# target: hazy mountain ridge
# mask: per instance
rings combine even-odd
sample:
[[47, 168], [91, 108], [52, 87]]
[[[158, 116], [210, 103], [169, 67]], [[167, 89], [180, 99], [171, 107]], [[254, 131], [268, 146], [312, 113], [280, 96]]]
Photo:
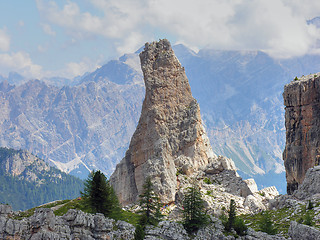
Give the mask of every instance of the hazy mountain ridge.
[[[47, 160], [53, 162], [62, 170], [69, 172], [82, 166], [81, 177], [86, 177], [89, 171], [98, 167], [109, 174], [117, 162], [124, 154], [128, 142], [135, 128], [143, 97], [143, 90], [139, 83], [131, 83], [130, 79], [131, 75], [126, 77], [130, 83], [126, 84], [117, 84], [110, 81], [104, 76], [97, 79], [85, 79], [82, 84], [75, 86], [56, 87], [37, 80], [33, 80], [15, 87], [3, 82], [0, 86], [1, 103], [0, 108], [4, 114], [0, 118], [0, 127], [1, 131], [0, 142], [1, 146], [27, 149]], [[84, 173], [83, 169], [87, 169]]]
[[[87, 177], [88, 169], [99, 168], [109, 175], [124, 155], [138, 120], [144, 95], [144, 90], [138, 55], [136, 53], [123, 55], [119, 60], [112, 60], [92, 73], [88, 73], [76, 83], [60, 87], [37, 81], [31, 81], [15, 86], [2, 82], [0, 86], [0, 110], [4, 113], [0, 118], [0, 145], [4, 146], [27, 149], [47, 160], [53, 162], [62, 170]], [[311, 55], [285, 60], [275, 60], [260, 51], [220, 51], [204, 49], [197, 53], [182, 45], [177, 45], [173, 48], [179, 60], [185, 68], [191, 87], [193, 95], [199, 103], [203, 120], [214, 151], [219, 154], [232, 158], [240, 170], [246, 174], [252, 176], [257, 173], [268, 173], [277, 183], [279, 178], [276, 173], [282, 172], [283, 184], [285, 186], [282, 156], [285, 138], [284, 117], [282, 94], [284, 85], [296, 76], [320, 70], [320, 56]], [[255, 175], [258, 184], [266, 186], [266, 179], [264, 175]]]

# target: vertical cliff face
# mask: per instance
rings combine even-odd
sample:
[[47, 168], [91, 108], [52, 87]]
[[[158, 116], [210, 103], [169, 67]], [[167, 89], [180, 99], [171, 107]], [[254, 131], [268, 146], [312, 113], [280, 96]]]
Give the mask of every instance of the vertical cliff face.
[[284, 164], [286, 169], [287, 189], [287, 194], [292, 194], [303, 181], [307, 170], [312, 167], [319, 164], [320, 156], [320, 78], [319, 74], [316, 74], [303, 77], [286, 85], [283, 93], [285, 109], [286, 142], [286, 146], [283, 154]]
[[146, 177], [151, 177], [156, 191], [160, 194], [162, 202], [167, 202], [174, 201], [177, 185], [177, 179], [176, 175], [177, 171], [182, 171], [186, 174], [190, 174], [202, 166], [206, 165], [211, 161], [217, 161], [213, 152], [201, 121], [199, 105], [192, 96], [190, 86], [183, 67], [175, 56], [170, 44], [167, 40], [160, 40], [159, 42], [147, 43], [143, 52], [140, 54], [141, 66], [143, 72], [146, 89], [145, 97], [139, 122], [136, 130], [131, 140], [130, 145], [125, 157], [117, 166], [115, 171], [111, 176], [110, 181], [118, 195], [122, 204], [128, 204], [136, 201], [141, 191]]

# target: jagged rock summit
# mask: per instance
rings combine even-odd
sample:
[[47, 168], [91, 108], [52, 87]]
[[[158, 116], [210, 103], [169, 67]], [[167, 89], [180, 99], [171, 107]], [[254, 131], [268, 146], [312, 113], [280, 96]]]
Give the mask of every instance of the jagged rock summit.
[[286, 171], [287, 187], [287, 193], [292, 194], [304, 180], [307, 170], [319, 164], [320, 158], [320, 130], [320, 110], [319, 106], [320, 100], [320, 73], [302, 77], [293, 81], [285, 86], [283, 95], [285, 108], [286, 143], [285, 149], [283, 155], [284, 163]]
[[[117, 166], [115, 171], [109, 179], [119, 197], [120, 202], [125, 205], [136, 201], [141, 191], [146, 178], [151, 177], [156, 191], [161, 197], [162, 202], [169, 202], [174, 201], [178, 182], [176, 176], [177, 172], [182, 172], [187, 175], [191, 175], [195, 171], [209, 163], [218, 165], [218, 159], [212, 150], [201, 119], [199, 106], [196, 100], [192, 97], [190, 86], [184, 70], [174, 53], [168, 40], [161, 40], [158, 42], [146, 43], [144, 51], [140, 53], [141, 67], [143, 72], [146, 91], [139, 122], [135, 132], [131, 140], [129, 148], [125, 156]], [[234, 168], [234, 164], [225, 164], [225, 167]]]

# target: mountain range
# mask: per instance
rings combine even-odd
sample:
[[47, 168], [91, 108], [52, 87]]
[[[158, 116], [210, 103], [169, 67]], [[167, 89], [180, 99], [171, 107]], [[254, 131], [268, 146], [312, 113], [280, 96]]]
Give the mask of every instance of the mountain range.
[[[108, 176], [114, 171], [116, 165], [124, 155], [138, 120], [144, 95], [144, 85], [137, 51], [137, 53], [127, 54], [116, 60], [110, 61], [95, 71], [73, 81], [55, 78], [27, 81], [19, 75], [13, 74], [7, 78], [2, 78], [0, 85], [0, 111], [4, 114], [0, 115], [0, 146], [10, 147], [28, 150], [64, 171], [83, 178], [87, 177], [89, 170], [100, 169]], [[285, 143], [284, 115], [282, 95], [284, 85], [297, 76], [317, 72], [320, 67], [320, 55], [309, 55], [288, 59], [275, 60], [262, 51], [221, 51], [206, 49], [195, 52], [183, 45], [177, 45], [173, 48], [189, 79], [193, 95], [200, 105], [201, 113], [214, 153], [232, 158], [242, 176], [255, 178], [260, 187], [276, 185], [280, 193], [285, 191], [285, 181], [282, 154]]]

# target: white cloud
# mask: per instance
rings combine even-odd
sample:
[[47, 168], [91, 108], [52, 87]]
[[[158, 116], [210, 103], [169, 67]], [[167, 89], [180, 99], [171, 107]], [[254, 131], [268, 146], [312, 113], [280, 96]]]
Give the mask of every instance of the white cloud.
[[308, 0], [302, 2], [298, 0], [203, 0], [199, 1], [185, 0], [155, 0], [151, 1], [145, 0], [91, 0], [92, 5], [104, 14], [96, 15], [92, 12], [82, 11], [75, 1], [70, 0], [61, 8], [53, 1], [48, 2], [37, 0], [38, 9], [49, 22], [65, 28], [67, 32], [77, 39], [93, 35], [99, 35], [112, 40], [116, 49], [120, 52], [127, 51], [134, 51], [136, 46], [140, 46], [146, 41], [167, 37], [172, 41], [184, 42], [188, 45], [200, 48], [205, 47], [212, 47], [218, 49], [257, 49], [264, 50], [276, 57], [285, 57], [296, 56], [311, 52], [319, 51], [315, 47], [316, 43], [320, 38], [320, 31], [311, 25], [307, 25], [306, 20], [320, 15], [320, 1]]
[[41, 24], [43, 30], [47, 35], [54, 36], [56, 35], [56, 32], [52, 30], [51, 26], [47, 24]]
[[132, 51], [137, 50], [140, 46], [141, 48], [141, 43], [144, 41], [143, 36], [139, 33], [133, 32], [129, 34], [128, 35], [123, 41], [122, 41], [118, 44], [117, 48], [116, 48], [119, 54], [131, 53]]
[[100, 59], [94, 60], [88, 58], [84, 58], [79, 62], [71, 62], [67, 63], [65, 68], [54, 73], [49, 74], [52, 76], [59, 76], [71, 79], [77, 76], [81, 76], [87, 72], [91, 72], [95, 70], [99, 67], [100, 67], [99, 63], [101, 62], [102, 55], [98, 58]]
[[7, 75], [9, 72], [13, 71], [17, 72], [26, 77], [31, 78], [38, 78], [42, 77], [42, 67], [39, 65], [33, 63], [28, 53], [22, 52], [17, 52], [15, 53], [10, 54], [4, 53], [6, 54], [0, 54], [0, 70], [1, 74]]
[[1, 29], [0, 30], [0, 50], [3, 51], [8, 51], [10, 48], [10, 38], [8, 34], [7, 34], [5, 30]]
[[87, 72], [91, 72], [100, 67], [99, 63], [101, 62], [102, 56], [95, 60], [87, 58], [83, 58], [80, 62], [71, 62], [67, 63], [63, 69], [59, 69], [54, 71], [47, 71], [43, 69], [40, 65], [33, 63], [33, 62], [28, 53], [22, 52], [17, 52], [10, 54], [0, 54], [0, 69], [1, 75], [7, 75], [11, 72], [17, 72], [25, 77], [32, 79], [37, 79], [55, 77], [57, 76], [71, 79], [77, 76], [80, 76]]

